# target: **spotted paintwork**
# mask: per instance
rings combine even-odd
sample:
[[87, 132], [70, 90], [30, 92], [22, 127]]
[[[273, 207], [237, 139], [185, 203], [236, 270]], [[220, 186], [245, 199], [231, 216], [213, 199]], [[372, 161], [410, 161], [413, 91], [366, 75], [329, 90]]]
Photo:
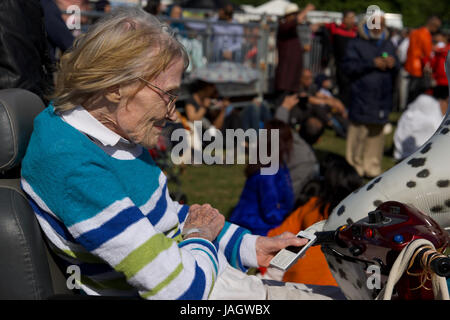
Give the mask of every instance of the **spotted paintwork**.
[[[367, 216], [368, 212], [372, 211], [382, 202], [392, 200], [409, 204], [429, 215], [446, 230], [450, 232], [450, 107], [444, 119], [434, 135], [413, 154], [389, 170], [372, 180], [364, 186], [347, 197], [335, 208], [324, 225], [322, 230], [334, 230], [340, 226], [352, 221], [357, 221]], [[371, 295], [366, 286], [367, 274], [362, 274], [353, 263], [344, 261], [339, 265], [335, 257], [329, 254], [325, 254], [333, 275], [346, 296], [351, 299], [372, 299]], [[446, 62], [447, 77], [450, 78], [450, 55], [448, 55]], [[361, 289], [361, 282], [365, 283]]]

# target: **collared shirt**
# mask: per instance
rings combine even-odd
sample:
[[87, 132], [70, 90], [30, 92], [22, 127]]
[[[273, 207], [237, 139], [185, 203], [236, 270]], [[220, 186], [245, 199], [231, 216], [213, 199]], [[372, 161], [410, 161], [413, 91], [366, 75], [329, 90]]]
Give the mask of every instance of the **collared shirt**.
[[88, 112], [88, 111], [81, 106], [77, 106], [76, 108], [62, 113], [60, 116], [65, 122], [84, 134], [109, 155], [120, 160], [131, 160], [136, 158], [143, 152], [143, 147], [128, 140], [122, 137], [105, 126]]

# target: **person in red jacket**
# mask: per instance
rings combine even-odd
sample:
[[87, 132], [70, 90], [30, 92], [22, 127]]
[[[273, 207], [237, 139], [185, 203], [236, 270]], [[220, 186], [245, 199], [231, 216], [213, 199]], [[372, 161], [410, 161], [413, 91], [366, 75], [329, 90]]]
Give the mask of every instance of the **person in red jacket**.
[[434, 37], [434, 43], [432, 57], [431, 61], [432, 75], [435, 82], [436, 86], [443, 86], [448, 87], [448, 81], [445, 70], [445, 63], [447, 55], [450, 49], [450, 45], [448, 42], [447, 36], [441, 33], [437, 33]]

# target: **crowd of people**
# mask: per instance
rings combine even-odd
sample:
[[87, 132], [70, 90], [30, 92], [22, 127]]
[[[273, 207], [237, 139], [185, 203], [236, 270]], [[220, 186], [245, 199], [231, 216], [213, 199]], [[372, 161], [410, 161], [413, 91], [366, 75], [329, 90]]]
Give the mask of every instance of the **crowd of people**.
[[[430, 97], [446, 101], [446, 91], [438, 87], [448, 87], [443, 63], [449, 48], [447, 35], [440, 30], [441, 22], [437, 16], [430, 17], [424, 26], [410, 31], [387, 28], [383, 11], [379, 13], [379, 28], [369, 28], [364, 18], [357, 22], [355, 12], [350, 10], [343, 12], [341, 23], [321, 23], [309, 24], [306, 20], [308, 13], [316, 8], [310, 4], [301, 10], [297, 5], [292, 3], [286, 7], [284, 16], [279, 19], [275, 37], [277, 56], [274, 77], [274, 94], [268, 97], [269, 103], [253, 100], [243, 112], [235, 111], [227, 100], [222, 113], [203, 111], [209, 120], [219, 114], [225, 118], [218, 129], [235, 128], [248, 128], [249, 119], [263, 127], [264, 122], [274, 117], [278, 107], [283, 106], [289, 108], [288, 124], [299, 133], [303, 122], [316, 123], [315, 128], [317, 135], [324, 131], [319, 128], [331, 128], [339, 136], [346, 139], [346, 159], [362, 177], [373, 178], [382, 172], [381, 164], [385, 145], [385, 137], [392, 127], [388, 118], [394, 109], [403, 113], [423, 93]], [[233, 18], [233, 5], [225, 5], [211, 20], [223, 22], [213, 26], [213, 48], [214, 56], [211, 61], [230, 61], [245, 62], [244, 56], [248, 56], [258, 48], [242, 50], [245, 43], [243, 34], [247, 32], [243, 26], [239, 26]], [[306, 26], [312, 35], [321, 39], [321, 71], [314, 72], [304, 64], [304, 54], [311, 49], [306, 44], [302, 44], [299, 26]], [[413, 136], [412, 125], [403, 125], [395, 134], [393, 154], [398, 162], [412, 152], [404, 153], [402, 149], [417, 148], [426, 138]], [[201, 30], [201, 26], [177, 21], [171, 25], [186, 35], [186, 30]], [[178, 14], [173, 17], [182, 18], [182, 9], [175, 4], [168, 12], [175, 10]], [[307, 134], [302, 137], [311, 145], [316, 138], [310, 138]], [[187, 112], [182, 114], [189, 121], [196, 120]], [[163, 15], [160, 4], [156, 14]], [[434, 124], [428, 131], [433, 132]], [[191, 38], [186, 45], [195, 40]], [[435, 113], [442, 118], [442, 113]]]
[[[396, 159], [400, 161], [415, 151], [436, 130], [448, 108], [448, 84], [443, 62], [449, 50], [448, 36], [440, 31], [441, 21], [437, 16], [430, 17], [425, 25], [406, 34], [389, 32], [382, 12], [378, 15], [379, 25], [373, 29], [364, 18], [356, 24], [355, 12], [346, 11], [340, 24], [334, 23], [309, 25], [311, 32], [327, 36], [331, 58], [323, 62], [323, 72], [315, 74], [303, 64], [303, 52], [308, 49], [301, 43], [297, 27], [305, 23], [308, 12], [316, 8], [308, 4], [302, 11], [295, 3], [287, 7], [284, 16], [279, 19], [276, 40], [278, 55], [274, 84], [275, 94], [265, 100], [255, 96], [245, 109], [234, 108], [231, 99], [221, 96], [214, 83], [196, 81], [190, 84], [188, 99], [179, 103], [173, 90], [179, 86], [189, 58], [198, 66], [205, 62], [186, 47], [195, 45], [188, 33], [204, 26], [182, 23], [182, 8], [175, 5], [170, 8], [171, 27], [179, 32], [174, 38], [161, 28], [157, 19], [146, 20], [143, 10], [120, 13], [103, 20], [85, 35], [78, 35], [68, 28], [70, 18], [60, 13], [72, 4], [87, 6], [87, 1], [42, 0], [38, 1], [8, 1], [12, 14], [30, 13], [29, 26], [12, 25], [9, 19], [2, 19], [2, 48], [13, 48], [0, 52], [0, 58], [14, 68], [0, 67], [8, 76], [0, 75], [0, 88], [22, 87], [34, 92], [52, 104], [39, 118], [22, 170], [25, 191], [36, 203], [45, 205], [39, 211], [48, 220], [57, 218], [58, 230], [43, 224], [47, 236], [62, 259], [68, 261], [62, 249], [81, 250], [92, 259], [100, 260], [104, 270], [90, 274], [82, 290], [89, 294], [103, 294], [101, 275], [102, 271], [114, 273], [120, 287], [108, 288], [109, 293], [125, 292], [146, 297], [181, 298], [206, 298], [228, 266], [244, 271], [249, 267], [259, 267], [263, 277], [271, 257], [279, 250], [289, 245], [302, 245], [294, 234], [327, 217], [339, 202], [363, 184], [363, 178], [372, 178], [381, 174], [387, 124], [393, 108], [400, 105], [400, 88], [407, 80], [405, 104], [394, 137]], [[181, 205], [166, 197], [166, 184], [163, 173], [157, 170], [138, 145], [151, 149], [167, 121], [177, 121], [177, 111], [187, 124], [202, 120], [207, 128], [222, 130], [233, 128], [280, 130], [278, 161], [281, 167], [275, 175], [261, 175], [262, 161], [247, 165], [245, 186], [228, 222], [224, 222], [217, 210], [208, 205]], [[213, 43], [214, 61], [239, 61], [254, 57], [255, 44], [242, 43], [244, 28], [233, 22], [233, 5], [226, 5], [213, 17], [215, 37]], [[282, 277], [283, 281], [314, 285], [336, 286], [322, 253], [316, 248]], [[320, 162], [313, 148], [328, 127], [346, 140], [345, 158], [329, 157]], [[33, 45], [28, 57], [8, 54], [20, 50], [21, 42], [8, 37], [18, 29], [41, 40], [25, 39]], [[150, 59], [144, 55], [159, 45], [165, 46], [169, 58], [158, 55]], [[163, 14], [160, 3], [150, 1], [144, 10], [156, 16]], [[71, 141], [64, 152], [53, 147], [49, 137]], [[107, 1], [97, 1], [95, 11], [109, 12], [111, 8]], [[145, 98], [155, 104], [155, 111], [144, 111]], [[131, 254], [149, 255], [136, 266]], [[110, 224], [103, 222], [122, 214], [131, 216]], [[241, 47], [249, 44], [251, 49], [243, 58]], [[57, 75], [53, 75], [55, 63], [58, 59], [61, 66]], [[290, 292], [281, 297], [307, 296]], [[50, 157], [39, 152], [40, 147], [48, 149]], [[68, 190], [68, 195], [60, 199], [60, 190]], [[44, 12], [44, 24], [40, 21], [39, 8]], [[215, 297], [234, 297], [219, 293], [212, 292]], [[331, 60], [334, 72], [326, 74]], [[114, 49], [117, 56], [108, 55], [107, 50]], [[128, 98], [132, 102], [129, 108], [123, 105]], [[77, 154], [68, 161], [60, 157]], [[107, 37], [108, 46], [97, 34]], [[96, 199], [92, 189], [103, 195]], [[102, 176], [108, 185], [98, 184]], [[118, 89], [125, 82], [126, 90]], [[153, 274], [161, 278], [153, 281]], [[159, 62], [164, 68], [154, 67]]]
[[[392, 127], [389, 118], [394, 108], [402, 113], [394, 137], [394, 157], [399, 162], [414, 152], [435, 132], [447, 110], [448, 102], [448, 84], [444, 69], [445, 58], [449, 49], [447, 36], [440, 31], [441, 20], [435, 16], [428, 18], [426, 25], [410, 32], [388, 29], [383, 12], [379, 12], [379, 26], [371, 29], [364, 18], [357, 23], [355, 12], [346, 11], [340, 24], [334, 23], [310, 25], [311, 32], [326, 36], [333, 68], [331, 75], [325, 74], [330, 61], [324, 63], [324, 71], [316, 74], [303, 65], [303, 53], [307, 48], [302, 46], [297, 28], [299, 24], [304, 24], [308, 12], [315, 8], [311, 4], [301, 10], [293, 3], [286, 8], [285, 16], [279, 19], [277, 35], [278, 62], [275, 75], [275, 91], [274, 108], [267, 113], [264, 105], [260, 106], [264, 121], [260, 121], [260, 128], [278, 128], [282, 137], [280, 141], [280, 159], [282, 166], [276, 175], [266, 177], [257, 170], [258, 165], [248, 165], [246, 169], [246, 182], [238, 203], [231, 212], [230, 221], [245, 227], [255, 234], [266, 235], [275, 235], [287, 230], [294, 232], [304, 229], [327, 216], [337, 203], [362, 185], [363, 178], [371, 179], [381, 174], [386, 135]], [[313, 147], [326, 128], [332, 128], [338, 136], [346, 139], [345, 159], [339, 159], [339, 165], [328, 167], [317, 160]], [[283, 280], [315, 284], [336, 284], [314, 275], [320, 268], [327, 275], [327, 267], [320, 251], [311, 250], [308, 259], [304, 259], [294, 268], [284, 276]], [[321, 199], [328, 193], [327, 184], [335, 187], [334, 201]], [[317, 194], [310, 194], [311, 182], [316, 188]], [[333, 176], [343, 175], [339, 181], [329, 181]], [[320, 177], [328, 182], [323, 184], [314, 184]], [[307, 201], [300, 201], [308, 193]], [[401, 91], [400, 86], [406, 86], [406, 90]], [[312, 267], [314, 272], [304, 270]], [[289, 127], [291, 135], [285, 133]], [[242, 121], [238, 126], [243, 127]]]

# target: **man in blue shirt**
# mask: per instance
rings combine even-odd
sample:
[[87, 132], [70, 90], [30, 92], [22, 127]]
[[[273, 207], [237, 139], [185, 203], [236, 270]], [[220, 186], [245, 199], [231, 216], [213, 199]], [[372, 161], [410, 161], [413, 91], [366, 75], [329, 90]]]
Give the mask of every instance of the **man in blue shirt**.
[[230, 60], [237, 62], [241, 62], [242, 52], [241, 53], [244, 31], [243, 26], [236, 24], [236, 20], [233, 20], [233, 8], [231, 4], [229, 4], [219, 9], [218, 18], [218, 24], [213, 25], [213, 45], [214, 59], [215, 61]]

